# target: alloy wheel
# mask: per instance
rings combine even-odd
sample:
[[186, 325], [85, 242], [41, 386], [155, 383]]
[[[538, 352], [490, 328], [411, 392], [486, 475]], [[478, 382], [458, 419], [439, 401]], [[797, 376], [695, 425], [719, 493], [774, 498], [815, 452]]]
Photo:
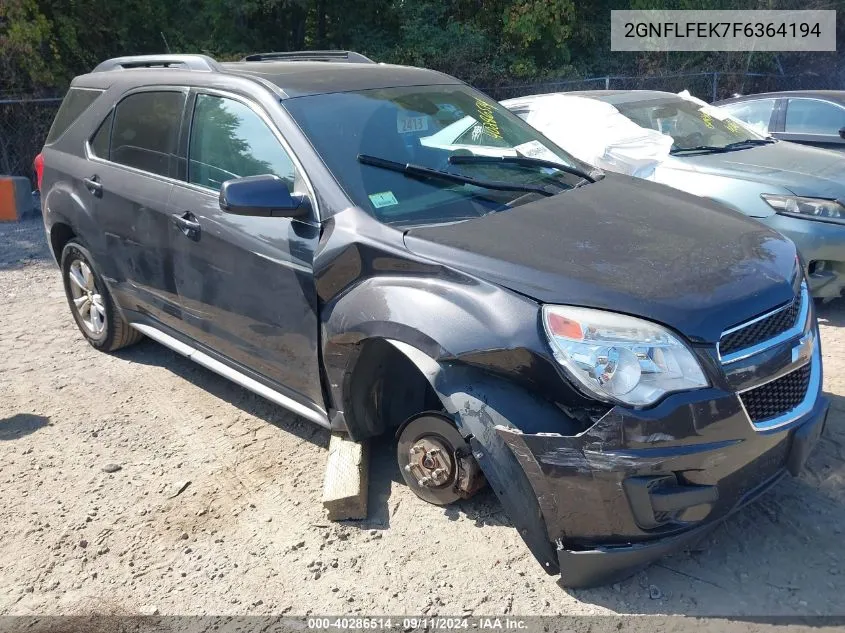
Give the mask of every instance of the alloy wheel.
[[93, 272], [87, 262], [77, 259], [72, 262], [68, 271], [73, 304], [85, 328], [93, 335], [98, 337], [102, 335], [106, 327], [106, 312], [103, 298], [98, 289]]

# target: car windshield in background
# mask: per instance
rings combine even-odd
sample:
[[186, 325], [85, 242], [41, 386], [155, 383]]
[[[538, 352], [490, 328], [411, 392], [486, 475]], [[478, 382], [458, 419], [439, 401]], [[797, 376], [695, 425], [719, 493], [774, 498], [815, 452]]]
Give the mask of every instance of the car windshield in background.
[[771, 141], [711, 106], [703, 106], [693, 101], [678, 97], [644, 101], [613, 104], [623, 115], [642, 127], [658, 131], [673, 138], [674, 142], [670, 152], [674, 154], [741, 150]]
[[[283, 102], [352, 200], [384, 223], [412, 226], [465, 220], [504, 210], [590, 182], [590, 167], [576, 160], [503, 107], [462, 85], [435, 85], [366, 90], [291, 98]], [[455, 156], [476, 156], [502, 160], [455, 160]], [[521, 156], [538, 160], [506, 160]]]

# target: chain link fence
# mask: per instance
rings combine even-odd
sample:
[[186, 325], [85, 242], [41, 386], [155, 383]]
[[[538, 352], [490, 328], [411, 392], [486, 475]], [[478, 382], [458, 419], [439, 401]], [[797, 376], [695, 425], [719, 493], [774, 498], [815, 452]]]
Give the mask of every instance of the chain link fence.
[[33, 97], [13, 98], [0, 98], [0, 174], [30, 177], [34, 187], [35, 181], [33, 162], [43, 144], [56, 113], [63, 98], [37, 98]]
[[[800, 75], [782, 75], [747, 73], [726, 73], [716, 71], [712, 72], [665, 74], [657, 76], [610, 76], [498, 85], [480, 88], [498, 100], [532, 94], [606, 89], [680, 91], [687, 89], [694, 95], [708, 101], [715, 101], [737, 94], [749, 94], [772, 91], [810, 89], [844, 89], [845, 85], [840, 78], [809, 73]], [[33, 160], [42, 147], [53, 119], [61, 103], [61, 97], [36, 97], [4, 98], [0, 95], [0, 174], [30, 177], [34, 185]]]

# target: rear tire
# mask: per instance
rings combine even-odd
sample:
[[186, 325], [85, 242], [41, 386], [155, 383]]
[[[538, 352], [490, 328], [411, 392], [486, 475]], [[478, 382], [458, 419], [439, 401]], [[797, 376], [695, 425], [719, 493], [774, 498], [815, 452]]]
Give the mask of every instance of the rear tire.
[[60, 266], [66, 295], [71, 312], [78, 327], [86, 339], [94, 348], [104, 352], [111, 352], [138, 342], [144, 335], [132, 328], [117, 309], [105, 283], [97, 271], [90, 253], [78, 240], [72, 239], [64, 247], [61, 254]]

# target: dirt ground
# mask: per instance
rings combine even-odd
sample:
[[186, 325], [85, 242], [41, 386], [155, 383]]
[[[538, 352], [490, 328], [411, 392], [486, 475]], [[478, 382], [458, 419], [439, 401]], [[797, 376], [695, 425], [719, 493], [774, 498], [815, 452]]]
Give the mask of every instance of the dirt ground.
[[320, 499], [327, 433], [148, 340], [112, 356], [95, 352], [77, 331], [66, 304], [57, 268], [49, 258], [40, 221], [0, 225], [0, 554], [0, 615], [109, 613], [214, 614], [530, 614], [661, 613], [703, 615], [845, 614], [845, 452], [845, 300], [823, 306], [820, 316], [825, 367], [825, 390], [833, 406], [827, 432], [800, 479], [785, 478], [770, 494], [733, 517], [690, 550], [668, 558], [623, 583], [592, 590], [564, 590], [538, 567], [490, 491], [447, 510], [419, 502], [401, 482], [388, 441], [373, 446], [369, 520], [332, 525], [324, 519]]

